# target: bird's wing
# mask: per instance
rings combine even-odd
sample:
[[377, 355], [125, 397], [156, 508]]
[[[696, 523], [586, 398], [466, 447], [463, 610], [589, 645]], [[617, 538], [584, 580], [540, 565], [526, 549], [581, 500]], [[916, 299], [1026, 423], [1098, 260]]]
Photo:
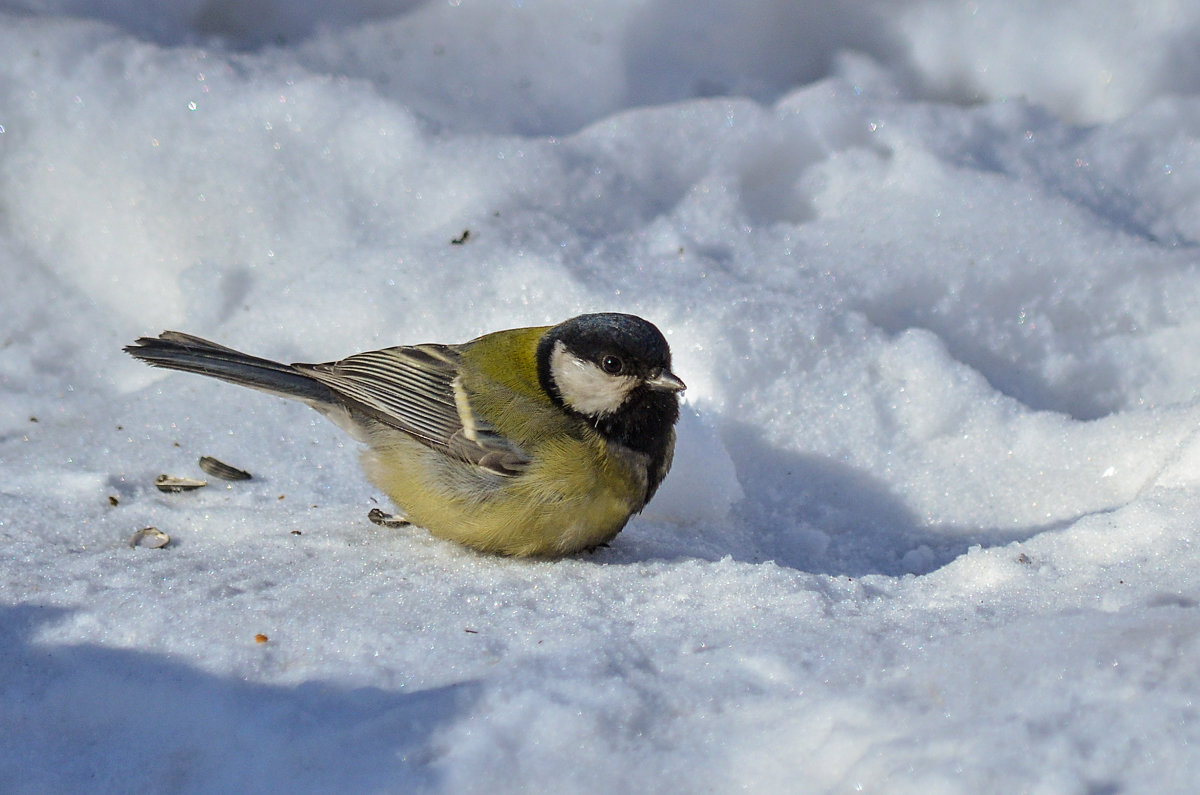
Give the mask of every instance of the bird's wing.
[[459, 377], [459, 355], [453, 346], [427, 344], [392, 348], [356, 354], [336, 362], [321, 364], [295, 364], [297, 369], [328, 387], [348, 402], [349, 407], [385, 425], [402, 431], [433, 448], [501, 475], [518, 475], [529, 463], [528, 457], [515, 443], [501, 435], [488, 423], [476, 415]]

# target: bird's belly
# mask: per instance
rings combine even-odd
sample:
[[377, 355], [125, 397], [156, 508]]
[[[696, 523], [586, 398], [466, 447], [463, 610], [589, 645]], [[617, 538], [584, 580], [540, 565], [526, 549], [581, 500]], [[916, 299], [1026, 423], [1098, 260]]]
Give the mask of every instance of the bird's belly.
[[644, 486], [636, 471], [618, 461], [600, 470], [585, 465], [588, 458], [560, 460], [561, 465], [551, 472], [534, 464], [528, 472], [517, 476], [501, 476], [447, 458], [416, 443], [364, 453], [364, 467], [372, 481], [383, 490], [413, 523], [440, 537], [484, 551], [517, 556], [561, 556], [605, 543], [619, 533], [633, 512], [641, 509]]

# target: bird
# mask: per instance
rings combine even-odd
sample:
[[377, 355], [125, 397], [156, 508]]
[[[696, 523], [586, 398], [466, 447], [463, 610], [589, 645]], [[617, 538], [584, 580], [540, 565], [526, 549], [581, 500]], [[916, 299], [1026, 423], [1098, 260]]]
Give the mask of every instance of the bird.
[[672, 372], [669, 344], [655, 324], [635, 315], [610, 312], [578, 315], [556, 325], [499, 330], [459, 344], [416, 344], [358, 353], [333, 362], [284, 364], [255, 356], [176, 330], [138, 339], [123, 350], [152, 366], [200, 374], [307, 403], [364, 445], [360, 460], [369, 480], [389, 497], [408, 521], [434, 535], [483, 552], [516, 557], [556, 558], [608, 544], [651, 499], [671, 467], [684, 382]]

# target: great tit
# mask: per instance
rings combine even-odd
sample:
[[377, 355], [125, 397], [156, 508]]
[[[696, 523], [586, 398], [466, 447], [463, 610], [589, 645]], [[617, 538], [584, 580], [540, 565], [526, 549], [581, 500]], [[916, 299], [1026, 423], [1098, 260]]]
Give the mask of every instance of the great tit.
[[651, 499], [672, 463], [682, 381], [672, 373], [669, 345], [654, 324], [629, 314], [603, 313], [578, 316], [557, 325], [497, 331], [459, 345], [425, 344], [364, 352], [327, 364], [285, 364], [255, 357], [188, 334], [167, 330], [155, 338], [142, 337], [124, 350], [151, 365], [202, 374], [301, 401], [316, 409], [367, 446], [361, 460], [369, 479], [390, 497], [410, 522], [436, 535], [484, 551], [516, 556], [556, 557], [605, 544]]

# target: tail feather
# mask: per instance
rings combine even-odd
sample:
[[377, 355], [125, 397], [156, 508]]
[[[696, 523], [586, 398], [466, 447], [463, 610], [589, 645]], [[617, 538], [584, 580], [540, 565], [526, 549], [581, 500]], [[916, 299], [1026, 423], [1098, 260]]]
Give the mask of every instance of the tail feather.
[[315, 407], [328, 407], [339, 404], [332, 390], [290, 365], [252, 356], [192, 335], [171, 331], [164, 331], [157, 338], [143, 337], [123, 349], [129, 354], [153, 366], [210, 376], [232, 383], [303, 401]]

